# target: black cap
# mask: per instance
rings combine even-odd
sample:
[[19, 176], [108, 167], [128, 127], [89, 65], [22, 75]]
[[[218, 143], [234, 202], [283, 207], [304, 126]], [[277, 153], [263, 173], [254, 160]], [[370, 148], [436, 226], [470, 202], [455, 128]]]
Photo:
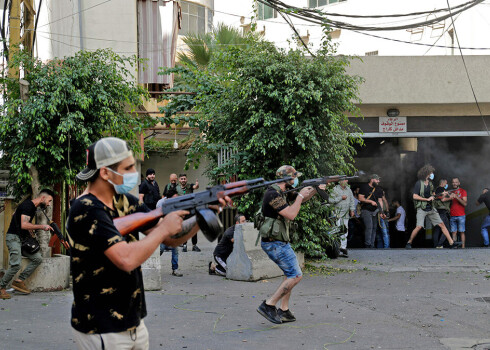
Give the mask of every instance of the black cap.
[[150, 175], [151, 174], [155, 174], [155, 170], [151, 168], [148, 168], [146, 171], [146, 176]]

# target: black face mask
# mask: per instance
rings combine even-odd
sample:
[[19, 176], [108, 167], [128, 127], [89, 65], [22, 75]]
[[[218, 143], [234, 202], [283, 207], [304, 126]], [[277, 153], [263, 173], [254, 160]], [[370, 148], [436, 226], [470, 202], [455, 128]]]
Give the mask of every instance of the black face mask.
[[377, 187], [378, 184], [375, 182], [374, 181], [372, 185], [374, 188]]
[[40, 203], [40, 208], [43, 210], [45, 210], [47, 207], [45, 203], [43, 202]]

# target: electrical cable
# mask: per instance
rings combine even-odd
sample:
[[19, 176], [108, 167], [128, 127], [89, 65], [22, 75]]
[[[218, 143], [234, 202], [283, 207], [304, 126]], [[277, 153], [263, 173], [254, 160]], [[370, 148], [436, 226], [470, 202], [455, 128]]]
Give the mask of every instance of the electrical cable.
[[38, 7], [38, 10], [36, 14], [35, 27], [34, 25], [33, 41], [31, 51], [31, 55], [35, 54], [34, 53], [34, 49], [36, 38], [36, 32], [38, 24], [40, 10], [41, 8], [42, 0], [40, 0]]
[[[459, 38], [457, 34], [456, 28], [454, 22], [452, 14], [451, 16], [452, 24], [454, 31], [456, 41], [458, 45], [460, 53], [468, 80], [470, 85], [471, 90], [477, 107], [488, 135], [490, 138], [490, 132], [484, 118], [478, 101], [476, 96], [470, 76], [467, 67], [460, 45]], [[449, 0], [446, 0], [448, 5], [449, 12], [451, 13], [450, 4], [449, 5]]]
[[[464, 7], [458, 8], [457, 11], [428, 20], [405, 25], [381, 27], [377, 26], [362, 26], [344, 22], [328, 19], [328, 14], [324, 14], [318, 10], [315, 10], [317, 14], [311, 13], [311, 10], [288, 6], [277, 0], [256, 0], [276, 10], [285, 12], [294, 17], [299, 18], [314, 23], [331, 26], [335, 28], [368, 31], [380, 31], [395, 30], [410, 29], [433, 24], [440, 22], [448, 18], [453, 14], [457, 14], [465, 11], [483, 2], [485, 0], [474, 0], [464, 4]], [[322, 17], [317, 13], [322, 13]]]
[[106, 0], [102, 2], [89, 7], [84, 9], [80, 11], [75, 12], [71, 14], [60, 18], [47, 23], [40, 26], [39, 28], [41, 28], [50, 24], [55, 23], [62, 20], [67, 18], [72, 17], [78, 14], [94, 8], [104, 4], [113, 0]]
[[5, 0], [4, 2], [4, 6], [3, 10], [1, 27], [0, 30], [3, 44], [4, 52], [4, 57], [6, 57], [6, 60], [8, 64], [8, 52], [9, 52], [6, 40], [5, 31], [5, 16], [6, 14], [9, 1], [10, 0]]

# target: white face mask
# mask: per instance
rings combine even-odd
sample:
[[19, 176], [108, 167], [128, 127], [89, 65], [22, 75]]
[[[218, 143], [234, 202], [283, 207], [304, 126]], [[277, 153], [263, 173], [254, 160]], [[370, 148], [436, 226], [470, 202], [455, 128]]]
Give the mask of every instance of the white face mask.
[[119, 185], [114, 184], [111, 180], [107, 181], [112, 184], [114, 187], [116, 193], [119, 194], [126, 194], [130, 192], [136, 185], [138, 181], [139, 173], [137, 172], [121, 174], [115, 171], [110, 168], [106, 168], [116, 174], [123, 177], [123, 184]]
[[434, 179], [434, 175], [432, 172], [429, 176], [429, 179], [432, 180]]

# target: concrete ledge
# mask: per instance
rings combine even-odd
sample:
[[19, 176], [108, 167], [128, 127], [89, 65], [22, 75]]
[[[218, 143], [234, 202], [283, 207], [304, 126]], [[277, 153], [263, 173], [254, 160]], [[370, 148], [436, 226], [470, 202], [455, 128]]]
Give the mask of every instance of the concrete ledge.
[[[234, 239], [234, 246], [232, 254], [228, 257], [227, 264], [227, 273], [226, 277], [233, 280], [248, 281], [254, 281], [276, 277], [283, 276], [283, 272], [267, 255], [262, 249], [259, 242], [256, 247], [255, 243], [259, 232], [253, 228], [253, 223], [247, 223], [235, 226]], [[304, 254], [296, 254], [301, 267], [304, 267]]]
[[[159, 251], [160, 253], [159, 246], [148, 259], [141, 265], [143, 278], [144, 288], [146, 290], [162, 290], [161, 265], [160, 256]], [[140, 240], [144, 239], [144, 235], [140, 234]]]
[[[70, 277], [70, 257], [65, 255], [57, 255], [47, 258], [43, 258], [43, 261], [30, 277], [28, 277], [25, 281], [26, 286], [33, 291], [39, 292], [56, 291], [62, 290], [69, 287]], [[21, 264], [21, 271], [26, 267], [29, 261], [27, 258], [23, 257]], [[18, 276], [18, 273], [14, 278], [15, 280]]]

